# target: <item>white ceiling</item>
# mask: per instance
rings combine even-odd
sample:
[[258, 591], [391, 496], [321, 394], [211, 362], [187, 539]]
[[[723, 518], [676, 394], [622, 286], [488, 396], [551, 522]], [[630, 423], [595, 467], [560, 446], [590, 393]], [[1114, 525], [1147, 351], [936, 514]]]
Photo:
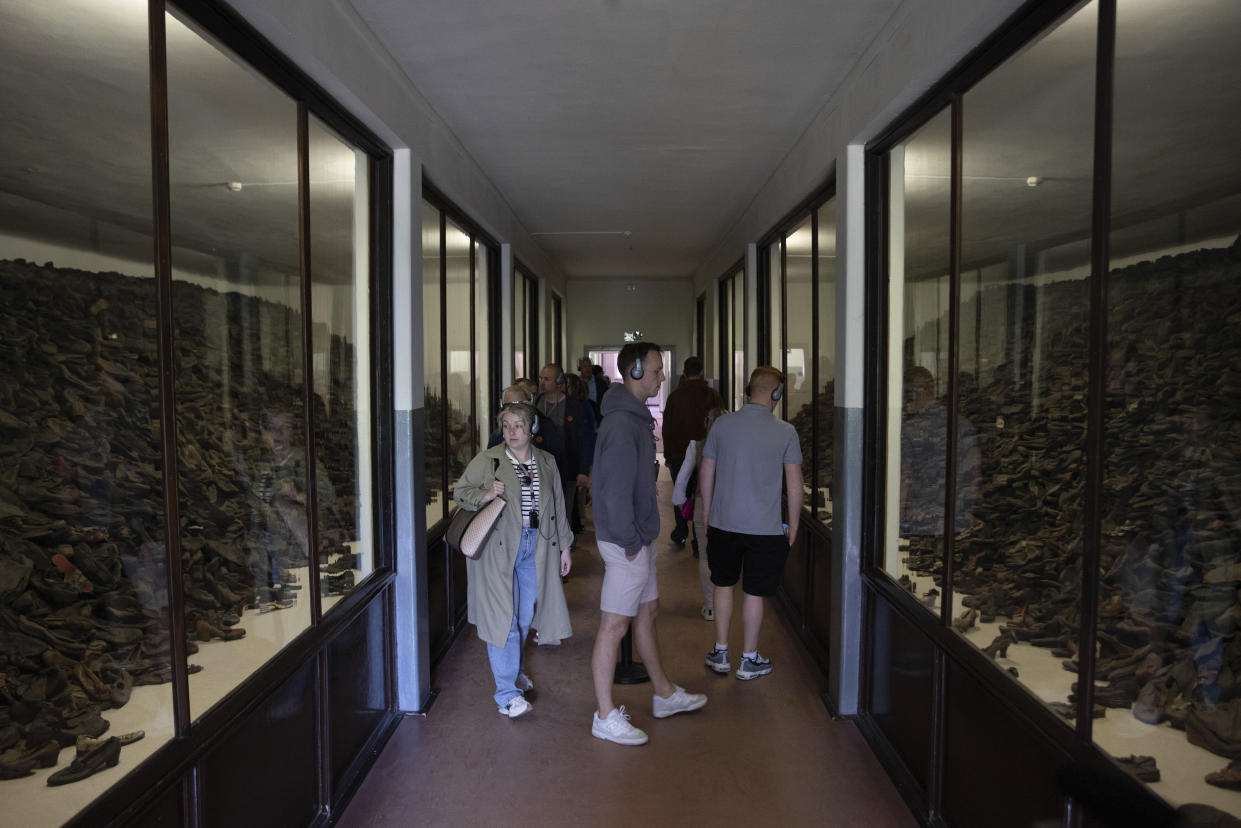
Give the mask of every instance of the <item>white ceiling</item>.
[[689, 278], [736, 220], [899, 4], [896, 0], [530, 0], [509, 3], [479, 0], [351, 0], [354, 7], [503, 195], [523, 225], [568, 278]]

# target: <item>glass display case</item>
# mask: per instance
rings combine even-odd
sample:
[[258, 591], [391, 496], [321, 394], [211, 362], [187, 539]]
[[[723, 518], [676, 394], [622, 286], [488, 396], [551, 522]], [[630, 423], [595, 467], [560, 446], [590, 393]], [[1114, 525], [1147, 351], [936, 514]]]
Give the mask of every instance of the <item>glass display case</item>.
[[[5, 157], [0, 198], [0, 789], [6, 823], [31, 826], [60, 824], [174, 736], [172, 669], [157, 338], [146, 10], [129, 5], [68, 2], [6, 4], [0, 12], [0, 41], [7, 69], [0, 79], [0, 141]], [[34, 78], [54, 95], [31, 94]], [[83, 186], [82, 177], [98, 178], [98, 186]]]
[[[298, 103], [177, 12], [163, 16], [163, 38], [152, 41], [146, 6], [69, 2], [7, 4], [0, 13], [0, 40], [6, 55], [0, 140], [6, 156], [0, 211], [0, 560], [0, 780], [7, 822], [25, 825], [62, 824], [188, 727], [317, 620], [311, 592], [317, 582], [327, 608], [374, 569], [370, 379], [370, 157], [310, 116], [302, 154]], [[162, 45], [167, 57], [171, 282], [157, 280], [153, 170], [150, 55]], [[313, 218], [308, 250], [301, 249], [302, 210]], [[299, 198], [302, 158], [310, 187]], [[185, 626], [184, 641], [174, 641], [174, 618]], [[190, 702], [179, 708], [173, 682]]]
[[[1096, 169], [1096, 48], [1101, 17], [1097, 3], [1082, 3], [979, 80], [888, 152], [888, 332], [884, 570], [934, 613], [944, 592], [952, 595], [941, 620], [1049, 707], [1079, 739], [1091, 741], [1171, 803], [1202, 802], [1241, 815], [1241, 681], [1241, 468], [1238, 464], [1241, 323], [1241, 75], [1228, 34], [1241, 25], [1241, 11], [1232, 4], [1193, 2], [1171, 18], [1148, 3], [1116, 3], [1115, 58], [1102, 72], [1113, 100], [1110, 169]], [[1093, 412], [1103, 463], [1092, 491], [1088, 462]], [[1110, 182], [1107, 227], [1098, 224], [1100, 175]], [[1089, 722], [1078, 721], [1083, 681], [1093, 681]], [[1107, 346], [1092, 364], [1091, 337], [1102, 329]], [[959, 226], [952, 221], [954, 196], [959, 197]], [[939, 408], [925, 430], [919, 420]], [[921, 496], [925, 514], [910, 511]]]

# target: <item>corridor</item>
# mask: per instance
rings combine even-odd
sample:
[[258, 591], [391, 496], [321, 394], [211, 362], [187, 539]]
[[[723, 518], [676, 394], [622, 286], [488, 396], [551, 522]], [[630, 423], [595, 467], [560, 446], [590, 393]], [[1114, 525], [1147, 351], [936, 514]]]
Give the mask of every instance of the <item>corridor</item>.
[[[827, 684], [780, 613], [770, 604], [759, 648], [776, 666], [771, 676], [746, 683], [705, 670], [702, 659], [713, 642], [712, 626], [701, 618], [696, 564], [689, 547], [679, 551], [669, 542], [671, 481], [661, 466], [659, 492], [664, 520], [658, 562], [661, 603], [659, 626], [663, 659], [670, 678], [692, 691], [708, 693], [709, 701], [702, 711], [661, 720], [652, 719], [650, 684], [616, 688], [616, 702], [627, 706], [635, 725], [647, 731], [651, 741], [643, 747], [624, 747], [592, 738], [588, 730], [594, 705], [589, 663], [597, 621], [602, 570], [590, 521], [578, 539], [573, 571], [565, 586], [575, 635], [557, 647], [531, 647], [527, 656], [534, 710], [517, 721], [498, 716], [491, 700], [492, 685], [483, 645], [469, 626], [432, 674], [438, 697], [426, 718], [408, 717], [398, 727], [337, 823], [342, 828], [381, 826], [549, 825], [644, 826], [708, 824], [717, 819], [767, 825], [864, 826], [875, 828], [918, 825], [852, 721], [833, 721], [819, 697]], [[733, 618], [733, 648], [740, 643], [740, 618]]]

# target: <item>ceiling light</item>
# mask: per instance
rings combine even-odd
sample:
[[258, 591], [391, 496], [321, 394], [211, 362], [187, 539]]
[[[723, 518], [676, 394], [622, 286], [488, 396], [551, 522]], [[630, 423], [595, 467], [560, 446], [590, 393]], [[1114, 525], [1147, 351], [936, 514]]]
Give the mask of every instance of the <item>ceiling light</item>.
[[229, 190], [233, 192], [238, 192], [242, 190], [243, 186], [242, 182], [238, 181], [229, 181], [226, 185]]
[[1043, 181], [1042, 177], [1036, 176], [1029, 176], [1026, 180], [1026, 185], [1031, 188], [1038, 187]]

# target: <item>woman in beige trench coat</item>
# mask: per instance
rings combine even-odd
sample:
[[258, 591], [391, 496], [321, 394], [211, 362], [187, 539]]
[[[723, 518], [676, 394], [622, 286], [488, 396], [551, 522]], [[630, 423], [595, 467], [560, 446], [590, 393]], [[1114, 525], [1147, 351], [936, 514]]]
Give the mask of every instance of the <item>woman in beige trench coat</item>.
[[453, 491], [458, 505], [475, 510], [499, 496], [507, 504], [478, 558], [467, 561], [468, 587], [468, 620], [476, 625], [479, 637], [486, 643], [496, 688], [494, 698], [500, 713], [513, 719], [533, 709], [522, 693], [534, 686], [522, 669], [522, 649], [531, 626], [537, 629], [542, 643], [556, 643], [572, 634], [561, 578], [570, 572], [573, 536], [565, 512], [559, 473], [553, 456], [531, 444], [535, 409], [524, 402], [504, 406], [498, 418], [503, 443], [483, 451], [471, 461]]

